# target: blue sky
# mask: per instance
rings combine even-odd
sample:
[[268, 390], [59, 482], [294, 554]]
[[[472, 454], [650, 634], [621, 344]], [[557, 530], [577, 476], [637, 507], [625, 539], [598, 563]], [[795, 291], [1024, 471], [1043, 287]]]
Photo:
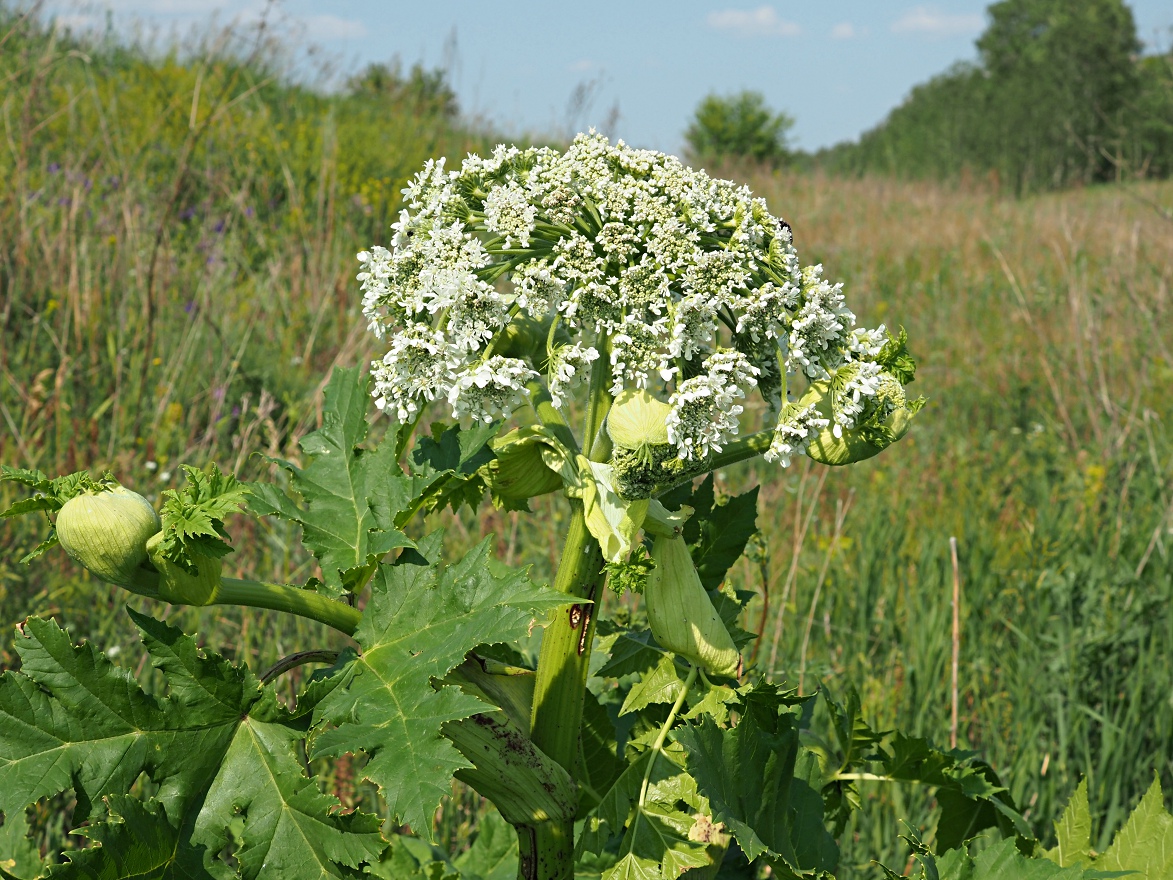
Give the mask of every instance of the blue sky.
[[[366, 63], [399, 58], [404, 65], [446, 66], [464, 112], [491, 120], [498, 129], [521, 139], [528, 132], [569, 132], [595, 125], [638, 146], [679, 152], [684, 131], [697, 103], [709, 92], [728, 93], [751, 87], [764, 93], [771, 106], [795, 116], [794, 144], [809, 150], [854, 137], [875, 125], [918, 83], [960, 61], [975, 58], [974, 41], [985, 26], [984, 3], [979, 0], [944, 0], [931, 4], [843, 0], [837, 2], [656, 0], [526, 3], [519, 0], [429, 0], [409, 2], [283, 0], [277, 8], [294, 45], [313, 44], [337, 71], [352, 72]], [[81, 4], [51, 0], [43, 8], [78, 27], [103, 23], [110, 9], [117, 27], [131, 27], [135, 19], [165, 31], [215, 21], [254, 20], [264, 7], [263, 0], [110, 0]], [[1133, 0], [1139, 34], [1149, 47], [1168, 49], [1173, 38], [1173, 4], [1167, 0]]]

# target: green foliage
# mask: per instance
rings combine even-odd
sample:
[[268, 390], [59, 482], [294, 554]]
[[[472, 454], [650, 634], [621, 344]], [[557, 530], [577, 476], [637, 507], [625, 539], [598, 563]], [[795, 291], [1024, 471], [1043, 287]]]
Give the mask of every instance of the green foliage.
[[[9, 518], [40, 511], [55, 512], [67, 501], [79, 494], [89, 491], [97, 492], [118, 484], [109, 473], [96, 481], [87, 470], [51, 479], [38, 470], [21, 469], [3, 465], [0, 469], [0, 483], [11, 482], [35, 490], [33, 497], [16, 501], [0, 512], [0, 518]], [[59, 543], [55, 528], [51, 528], [48, 536], [20, 560], [26, 564], [40, 556]]]
[[232, 552], [224, 522], [225, 518], [239, 511], [246, 502], [247, 490], [230, 474], [225, 476], [213, 462], [203, 471], [188, 465], [182, 466], [188, 482], [183, 489], [165, 491], [161, 514], [163, 538], [160, 547], [163, 556], [193, 574], [197, 574], [198, 568], [193, 554], [218, 558]]
[[[27, 804], [72, 788], [77, 801], [74, 821], [101, 815], [109, 808], [128, 821], [92, 833], [98, 841], [109, 841], [112, 849], [88, 854], [61, 876], [124, 877], [132, 865], [158, 876], [179, 876], [229, 843], [229, 830], [241, 812], [245, 817], [237, 853], [244, 878], [337, 876], [382, 852], [377, 819], [363, 814], [335, 815], [336, 799], [321, 794], [306, 774], [297, 750], [308, 720], [280, 706], [271, 687], [263, 687], [252, 673], [213, 654], [203, 655], [192, 639], [173, 627], [131, 611], [145, 647], [166, 688], [156, 695], [143, 691], [134, 678], [88, 646], [74, 646], [54, 623], [33, 618], [25, 624], [18, 647], [22, 661], [21, 672], [6, 672], [0, 684], [0, 813], [19, 818]], [[142, 772], [158, 787], [155, 801], [147, 805], [149, 818], [128, 812], [123, 797]]]
[[[533, 586], [521, 571], [497, 578], [489, 569], [487, 540], [454, 565], [442, 568], [438, 563], [381, 565], [371, 583], [371, 600], [355, 637], [363, 651], [334, 672], [325, 684], [332, 689], [315, 712], [315, 723], [323, 729], [313, 738], [313, 756], [339, 755], [361, 749], [371, 757], [364, 773], [380, 787], [391, 815], [423, 833], [430, 828], [430, 816], [450, 786], [452, 772], [470, 765], [440, 733], [440, 724], [474, 715], [485, 704], [455, 688], [433, 689], [431, 679], [442, 678], [462, 662], [466, 653], [485, 641], [511, 641], [526, 632], [537, 613], [565, 603], [564, 597]], [[428, 544], [433, 552], [439, 548], [438, 535]]]
[[775, 113], [768, 107], [762, 94], [754, 91], [744, 91], [729, 96], [709, 95], [700, 102], [685, 133], [689, 154], [698, 161], [715, 162], [738, 159], [771, 164], [781, 164], [788, 159], [787, 135], [795, 120], [784, 112]]
[[857, 145], [839, 146], [823, 156], [830, 167], [856, 171], [881, 171], [908, 176], [955, 176], [962, 172], [992, 173], [1015, 192], [1060, 187], [1129, 175], [1167, 175], [1173, 162], [1167, 128], [1171, 101], [1167, 60], [1159, 58], [1138, 58], [1140, 47], [1132, 12], [1122, 0], [1087, 0], [1075, 4], [1058, 0], [1002, 0], [988, 7], [989, 26], [977, 41], [978, 64], [960, 64], [915, 89], [882, 125], [864, 135]]
[[302, 526], [304, 543], [320, 562], [326, 587], [337, 592], [354, 585], [354, 574], [372, 565], [375, 559], [392, 550], [413, 543], [396, 527], [395, 518], [413, 496], [412, 481], [401, 474], [397, 461], [397, 434], [370, 451], [360, 446], [367, 436], [367, 382], [358, 380], [358, 370], [338, 370], [331, 377], [325, 395], [323, 427], [301, 439], [300, 445], [310, 462], [304, 469], [286, 461], [280, 463], [290, 474], [291, 487], [300, 495], [305, 507], [297, 506], [281, 489], [270, 483], [250, 484], [249, 506], [257, 514], [278, 516]]

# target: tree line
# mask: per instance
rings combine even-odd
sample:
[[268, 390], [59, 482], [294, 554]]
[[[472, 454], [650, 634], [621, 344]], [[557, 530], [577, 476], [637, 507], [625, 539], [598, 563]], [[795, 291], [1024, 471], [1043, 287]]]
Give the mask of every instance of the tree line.
[[882, 123], [855, 141], [819, 151], [812, 162], [832, 172], [942, 178], [977, 172], [1019, 193], [1117, 179], [1169, 176], [1173, 171], [1173, 53], [1142, 56], [1132, 10], [1121, 0], [1002, 0], [988, 7], [989, 26], [977, 41], [978, 61], [958, 64], [916, 88]]

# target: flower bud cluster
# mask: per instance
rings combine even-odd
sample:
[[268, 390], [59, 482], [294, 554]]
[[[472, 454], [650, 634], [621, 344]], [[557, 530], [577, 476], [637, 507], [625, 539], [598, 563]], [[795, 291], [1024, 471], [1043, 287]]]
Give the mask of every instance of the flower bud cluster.
[[[877, 358], [886, 338], [884, 331], [858, 329], [839, 285], [824, 280], [821, 266], [801, 267], [788, 228], [743, 186], [711, 178], [660, 152], [634, 149], [591, 132], [577, 137], [568, 149], [498, 147], [487, 157], [470, 155], [455, 169], [431, 160], [404, 190], [406, 207], [393, 227], [390, 248], [374, 247], [359, 254], [363, 310], [372, 331], [389, 341], [388, 352], [373, 365], [376, 403], [402, 420], [414, 419], [426, 403], [443, 398], [456, 416], [491, 422], [525, 404], [533, 380], [544, 379], [558, 407], [601, 357], [609, 369], [609, 393], [643, 389], [668, 402], [667, 433], [674, 454], [684, 462], [702, 462], [739, 434], [744, 398], [757, 387], [779, 418], [770, 457], [784, 463], [804, 450], [806, 437], [832, 423], [837, 432], [850, 429], [874, 407], [884, 375]], [[497, 348], [503, 329], [518, 317], [551, 325], [549, 350], [541, 356], [507, 356]], [[791, 407], [785, 392], [791, 378], [813, 383], [839, 376], [831, 418]]]

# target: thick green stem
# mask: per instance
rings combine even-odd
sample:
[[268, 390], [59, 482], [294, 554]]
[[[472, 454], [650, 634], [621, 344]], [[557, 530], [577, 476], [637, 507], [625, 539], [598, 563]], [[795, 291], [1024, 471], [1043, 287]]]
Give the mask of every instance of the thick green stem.
[[[573, 512], [554, 585], [561, 592], [591, 601], [558, 610], [545, 629], [537, 670], [530, 736], [538, 748], [557, 761], [573, 776], [578, 753], [584, 695], [596, 619], [596, 610], [603, 586], [603, 558], [597, 542], [587, 530], [581, 501], [572, 500]], [[567, 820], [518, 829], [522, 855], [518, 871], [520, 880], [569, 880], [573, 875], [573, 821]]]
[[[730, 465], [757, 457], [768, 450], [772, 442], [774, 433], [772, 429], [766, 429], [749, 435], [727, 445], [723, 451], [712, 456], [708, 463], [707, 471], [714, 471]], [[653, 496], [659, 496], [686, 483], [690, 482], [703, 471], [694, 472], [674, 483], [657, 486]]]
[[214, 604], [230, 604], [272, 609], [312, 619], [338, 630], [349, 636], [354, 634], [362, 615], [360, 611], [349, 605], [333, 600], [314, 592], [286, 585], [274, 584], [224, 577], [214, 599]]

